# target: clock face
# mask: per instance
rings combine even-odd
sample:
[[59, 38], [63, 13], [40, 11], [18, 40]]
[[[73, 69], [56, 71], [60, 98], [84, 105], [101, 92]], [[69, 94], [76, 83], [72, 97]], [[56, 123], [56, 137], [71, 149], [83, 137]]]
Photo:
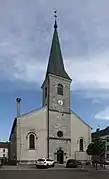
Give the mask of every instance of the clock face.
[[58, 100], [58, 103], [61, 107], [63, 105], [63, 101], [62, 100]]

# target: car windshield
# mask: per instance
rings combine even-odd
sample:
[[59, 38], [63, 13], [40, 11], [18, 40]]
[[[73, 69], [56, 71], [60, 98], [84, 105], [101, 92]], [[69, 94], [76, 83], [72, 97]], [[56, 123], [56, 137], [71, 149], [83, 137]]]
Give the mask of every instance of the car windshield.
[[38, 159], [38, 161], [45, 161], [45, 159]]
[[51, 159], [47, 159], [47, 161], [53, 161]]
[[72, 159], [69, 159], [68, 162], [75, 162], [77, 160]]

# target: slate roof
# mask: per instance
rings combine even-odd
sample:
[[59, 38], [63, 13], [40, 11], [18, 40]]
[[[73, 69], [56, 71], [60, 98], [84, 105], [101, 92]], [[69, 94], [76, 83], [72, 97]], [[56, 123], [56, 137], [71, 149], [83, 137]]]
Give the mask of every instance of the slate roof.
[[49, 59], [47, 70], [46, 76], [47, 78], [48, 74], [52, 74], [55, 75], [71, 80], [71, 78], [70, 78], [65, 70], [62, 56], [60, 45], [58, 35], [57, 28], [57, 24], [55, 20], [54, 31], [52, 42], [50, 54]]
[[0, 142], [0, 148], [8, 148], [8, 142]]
[[100, 130], [97, 132], [97, 131], [92, 133], [92, 138], [100, 137], [104, 136], [109, 135], [109, 125], [108, 127], [104, 128], [106, 129]]

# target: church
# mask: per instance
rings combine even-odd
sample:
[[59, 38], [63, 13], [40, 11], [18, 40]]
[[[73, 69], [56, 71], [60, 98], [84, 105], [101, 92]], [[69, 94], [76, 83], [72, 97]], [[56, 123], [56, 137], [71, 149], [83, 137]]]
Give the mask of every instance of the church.
[[69, 76], [65, 69], [62, 55], [59, 41], [58, 32], [57, 28], [58, 28], [56, 19], [55, 19], [53, 36], [48, 64], [45, 79], [41, 86], [42, 92], [42, 108], [34, 110], [20, 116], [20, 105], [21, 99], [19, 98], [16, 99], [17, 103], [17, 116], [14, 120], [10, 135], [9, 141], [10, 145], [9, 150], [9, 158], [12, 160], [16, 160], [17, 163], [29, 163], [27, 164], [33, 163], [39, 158], [48, 158], [52, 159], [61, 164], [65, 162], [70, 158], [75, 159], [81, 161], [87, 161], [91, 159], [86, 152], [87, 147], [91, 141], [91, 127], [84, 121], [75, 113], [71, 110], [70, 103], [70, 87], [72, 80]]

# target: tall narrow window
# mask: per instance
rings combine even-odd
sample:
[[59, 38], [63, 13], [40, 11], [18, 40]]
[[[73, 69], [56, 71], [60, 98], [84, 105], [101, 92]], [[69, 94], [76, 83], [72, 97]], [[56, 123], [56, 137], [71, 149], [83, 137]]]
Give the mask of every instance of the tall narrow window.
[[109, 135], [107, 138], [107, 142], [109, 142]]
[[45, 99], [47, 96], [47, 87], [45, 87]]
[[59, 95], [63, 95], [63, 85], [62, 84], [58, 84], [57, 91], [57, 92]]
[[79, 143], [80, 147], [79, 146], [81, 152], [82, 150], [83, 152], [83, 139], [80, 139], [80, 145]]
[[30, 134], [29, 139], [29, 149], [35, 149], [35, 136], [32, 134]]
[[109, 151], [109, 145], [107, 145], [107, 151]]

